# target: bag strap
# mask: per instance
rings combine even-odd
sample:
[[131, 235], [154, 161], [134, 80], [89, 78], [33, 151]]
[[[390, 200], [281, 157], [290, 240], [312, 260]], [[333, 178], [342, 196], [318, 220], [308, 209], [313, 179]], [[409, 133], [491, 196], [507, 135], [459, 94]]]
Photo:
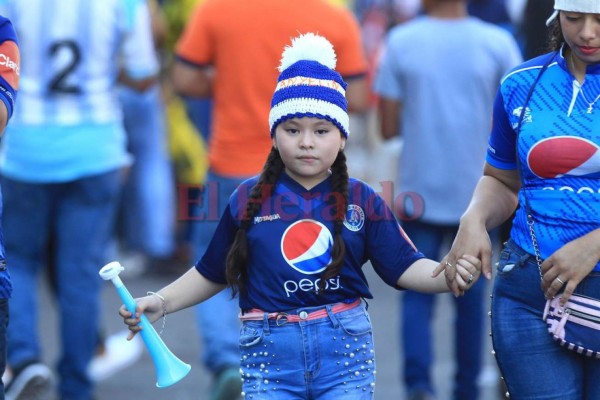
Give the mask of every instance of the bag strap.
[[[518, 149], [518, 141], [527, 106], [533, 94], [535, 89], [543, 74], [555, 58], [559, 51], [556, 51], [553, 56], [549, 57], [548, 61], [543, 65], [534, 82], [530, 88], [522, 108], [515, 131], [516, 136], [515, 145], [517, 168], [521, 178], [522, 187], [524, 187], [525, 183], [522, 164], [520, 160]], [[537, 265], [539, 270], [540, 278], [542, 278], [542, 273], [541, 269], [542, 259], [534, 229], [534, 222], [533, 215], [525, 190], [523, 190], [524, 205], [527, 217], [527, 223], [532, 241], [534, 251]]]

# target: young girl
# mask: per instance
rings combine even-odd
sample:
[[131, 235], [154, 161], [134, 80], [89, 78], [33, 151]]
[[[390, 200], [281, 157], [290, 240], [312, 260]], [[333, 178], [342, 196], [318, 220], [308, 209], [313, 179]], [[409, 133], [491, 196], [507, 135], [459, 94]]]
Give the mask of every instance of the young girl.
[[[284, 51], [270, 115], [272, 148], [261, 175], [242, 184], [233, 195], [207, 251], [197, 265], [157, 294], [138, 299], [135, 317], [122, 306], [120, 313], [133, 335], [140, 330], [138, 317], [143, 311], [153, 323], [166, 312], [173, 312], [197, 304], [229, 286], [239, 297], [242, 325], [240, 340], [243, 391], [247, 399], [373, 399], [375, 364], [372, 328], [363, 298], [372, 298], [361, 267], [369, 260], [382, 280], [395, 288], [434, 292], [448, 291], [444, 276], [430, 276], [438, 263], [427, 259], [412, 246], [383, 200], [365, 183], [349, 178], [343, 151], [349, 132], [349, 120], [344, 92], [346, 84], [335, 70], [335, 53], [330, 43], [323, 37], [307, 34], [297, 38]], [[466, 255], [447, 267], [456, 271], [457, 296], [479, 277], [480, 263], [475, 257]]]

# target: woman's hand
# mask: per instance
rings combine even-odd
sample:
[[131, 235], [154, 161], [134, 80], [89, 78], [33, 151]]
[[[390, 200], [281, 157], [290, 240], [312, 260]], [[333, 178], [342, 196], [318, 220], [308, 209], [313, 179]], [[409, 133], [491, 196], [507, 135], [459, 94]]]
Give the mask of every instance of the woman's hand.
[[541, 285], [547, 299], [552, 299], [564, 286], [565, 288], [560, 302], [563, 306], [573, 293], [576, 287], [594, 268], [597, 264], [600, 258], [600, 229], [587, 234], [566, 244], [555, 252], [541, 264], [542, 281]]
[[[457, 260], [454, 268], [456, 270], [454, 282], [457, 284], [462, 294], [472, 286], [479, 278], [481, 274], [481, 261], [476, 257], [466, 254]], [[451, 291], [452, 289], [447, 280], [448, 287]]]
[[123, 318], [125, 323], [130, 331], [127, 340], [131, 340], [136, 334], [142, 330], [142, 328], [139, 324], [141, 320], [141, 315], [145, 314], [148, 320], [152, 323], [163, 316], [162, 300], [157, 296], [153, 295], [149, 295], [147, 296], [135, 299], [136, 305], [135, 316], [123, 305], [119, 308], [119, 315]]
[[444, 271], [447, 285], [456, 297], [464, 294], [464, 290], [457, 280], [457, 261], [469, 254], [478, 259], [476, 264], [478, 277], [482, 272], [489, 280], [491, 277], [491, 262], [492, 248], [490, 238], [483, 223], [479, 223], [466, 219], [462, 219], [456, 236], [449, 252], [442, 260], [433, 273], [434, 277]]

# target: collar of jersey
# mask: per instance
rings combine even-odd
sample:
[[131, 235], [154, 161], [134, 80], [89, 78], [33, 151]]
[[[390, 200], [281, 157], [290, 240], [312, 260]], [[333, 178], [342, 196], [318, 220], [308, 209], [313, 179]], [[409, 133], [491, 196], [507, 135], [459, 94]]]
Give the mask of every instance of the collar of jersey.
[[[586, 75], [600, 75], [600, 63], [595, 63], [597, 64], [588, 64], [586, 71]], [[565, 49], [565, 45], [563, 45], [560, 52], [560, 57], [557, 58], [557, 61], [561, 68], [567, 71], [569, 70], [566, 59], [565, 59], [563, 54]]]

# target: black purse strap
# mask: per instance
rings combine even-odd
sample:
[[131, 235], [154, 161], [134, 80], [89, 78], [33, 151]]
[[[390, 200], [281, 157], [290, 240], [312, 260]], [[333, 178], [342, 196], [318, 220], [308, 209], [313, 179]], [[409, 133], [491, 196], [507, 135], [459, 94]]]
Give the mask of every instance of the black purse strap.
[[[523, 167], [519, 157], [518, 146], [518, 141], [524, 117], [526, 113], [528, 103], [529, 103], [536, 87], [543, 74], [559, 52], [557, 50], [548, 60], [543, 66], [539, 72], [534, 82], [530, 88], [522, 108], [515, 131], [516, 135], [515, 141], [516, 157], [517, 169], [521, 177], [522, 187], [525, 183], [523, 176]], [[531, 238], [540, 275], [542, 279], [542, 273], [541, 269], [542, 259], [534, 229], [534, 221], [532, 211], [525, 191], [523, 191], [524, 204], [527, 217], [527, 223]]]

